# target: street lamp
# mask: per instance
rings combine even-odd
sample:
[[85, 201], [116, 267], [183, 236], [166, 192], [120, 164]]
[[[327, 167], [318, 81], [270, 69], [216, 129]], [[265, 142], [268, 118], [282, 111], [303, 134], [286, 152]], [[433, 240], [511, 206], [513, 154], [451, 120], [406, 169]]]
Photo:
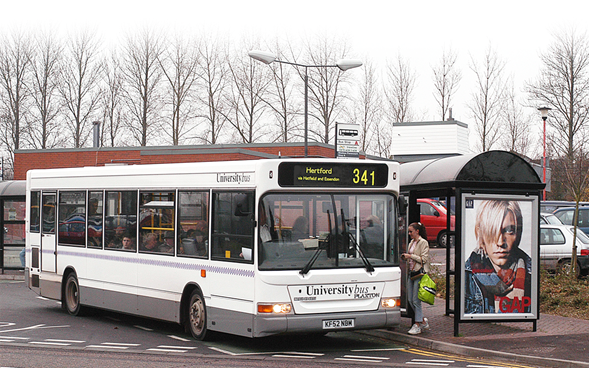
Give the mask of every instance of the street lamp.
[[[537, 109], [541, 112], [543, 123], [543, 177], [543, 181], [546, 185], [546, 120], [548, 116], [548, 114], [551, 109], [551, 108], [544, 106]], [[544, 188], [543, 193], [543, 200], [546, 200], [546, 188]]]
[[335, 65], [308, 65], [291, 62], [278, 59], [276, 55], [266, 51], [252, 50], [247, 54], [252, 58], [267, 64], [274, 62], [289, 64], [294, 66], [303, 67], [305, 71], [304, 80], [305, 91], [304, 92], [304, 101], [305, 99], [304, 108], [304, 158], [308, 157], [308, 71], [307, 73], [308, 68], [321, 68], [336, 67], [343, 71], [362, 66], [362, 62], [358, 60], [342, 59], [338, 60]]

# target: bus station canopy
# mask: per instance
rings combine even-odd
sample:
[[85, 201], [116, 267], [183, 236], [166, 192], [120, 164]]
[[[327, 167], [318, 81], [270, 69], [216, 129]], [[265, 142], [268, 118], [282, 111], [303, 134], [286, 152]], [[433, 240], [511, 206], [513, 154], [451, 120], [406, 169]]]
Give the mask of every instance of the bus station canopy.
[[429, 160], [409, 162], [401, 165], [400, 170], [402, 192], [413, 191], [426, 192], [430, 195], [443, 195], [449, 188], [470, 188], [517, 189], [542, 190], [545, 186], [531, 165], [519, 156], [508, 151], [488, 151], [478, 154], [462, 155]]
[[0, 197], [11, 196], [25, 196], [26, 184], [25, 180], [16, 180], [12, 181], [0, 181]]

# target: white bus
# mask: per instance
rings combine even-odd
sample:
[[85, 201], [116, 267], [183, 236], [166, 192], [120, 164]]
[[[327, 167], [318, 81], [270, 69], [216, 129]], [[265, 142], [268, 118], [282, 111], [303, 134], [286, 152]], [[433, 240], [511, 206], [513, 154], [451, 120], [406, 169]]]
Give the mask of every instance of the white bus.
[[399, 184], [397, 163], [363, 160], [308, 159], [272, 159], [268, 160], [94, 167], [38, 170], [32, 170], [27, 173], [26, 278], [28, 287], [44, 297], [59, 300], [70, 315], [77, 315], [87, 306], [180, 323], [197, 339], [204, 339], [215, 331], [250, 337], [287, 333], [324, 333], [343, 330], [387, 328], [400, 322], [401, 273], [398, 262], [397, 203]]

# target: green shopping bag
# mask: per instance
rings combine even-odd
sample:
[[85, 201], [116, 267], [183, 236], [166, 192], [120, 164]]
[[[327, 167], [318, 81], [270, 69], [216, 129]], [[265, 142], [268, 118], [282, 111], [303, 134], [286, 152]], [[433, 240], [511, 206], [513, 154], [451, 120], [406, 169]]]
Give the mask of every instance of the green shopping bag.
[[436, 285], [434, 281], [430, 278], [428, 274], [422, 275], [419, 285], [418, 298], [422, 301], [431, 305], [435, 304], [434, 303], [436, 292]]

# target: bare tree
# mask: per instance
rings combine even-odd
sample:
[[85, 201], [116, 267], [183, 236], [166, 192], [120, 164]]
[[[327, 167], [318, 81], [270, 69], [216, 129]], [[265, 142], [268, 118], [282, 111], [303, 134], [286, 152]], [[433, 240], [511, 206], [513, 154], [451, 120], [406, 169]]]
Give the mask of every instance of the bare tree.
[[574, 233], [571, 257], [571, 277], [575, 278], [578, 274], [577, 255], [577, 235], [579, 220], [579, 202], [586, 199], [589, 188], [589, 160], [586, 152], [580, 147], [571, 157], [567, 156], [563, 159], [557, 162], [563, 167], [565, 175], [564, 180], [564, 184], [576, 203], [575, 208], [575, 212], [573, 221], [574, 227], [573, 231]]
[[[330, 132], [335, 129], [335, 124], [339, 113], [344, 112], [345, 89], [350, 77], [349, 72], [345, 73], [335, 67], [319, 67], [317, 68], [308, 68], [309, 98], [309, 117], [315, 117], [315, 125], [309, 119], [309, 133], [314, 133], [323, 143], [329, 143]], [[313, 44], [309, 42], [306, 46], [306, 52], [308, 60], [307, 65], [334, 66], [338, 60], [346, 57], [349, 51], [348, 45], [332, 39], [322, 38]], [[305, 68], [298, 68], [299, 75], [304, 80]], [[293, 56], [292, 60], [298, 59]], [[312, 109], [316, 113], [311, 113]]]
[[98, 42], [90, 33], [82, 33], [71, 39], [62, 61], [61, 74], [62, 83], [58, 87], [61, 97], [67, 111], [66, 121], [72, 135], [74, 148], [79, 148], [84, 146], [91, 132], [91, 124], [97, 109], [100, 96], [99, 85], [102, 69], [102, 65], [100, 60]]
[[102, 127], [100, 136], [102, 145], [114, 147], [121, 145], [124, 138], [122, 133], [127, 121], [126, 118], [127, 113], [124, 104], [124, 82], [120, 64], [120, 60], [114, 52], [109, 60], [104, 62], [104, 89], [101, 100], [102, 116]]
[[3, 133], [0, 137], [7, 149], [9, 154], [8, 161], [8, 166], [12, 168], [14, 150], [20, 149], [21, 139], [25, 126], [26, 119], [25, 115], [28, 110], [29, 99], [30, 95], [27, 86], [27, 78], [30, 71], [30, 62], [32, 54], [32, 45], [29, 37], [21, 33], [15, 33], [9, 38], [5, 39], [0, 52], [0, 86], [2, 93], [2, 117], [0, 121]]
[[378, 139], [372, 139], [377, 136], [379, 130], [386, 127], [381, 125], [381, 120], [383, 113], [382, 102], [382, 98], [377, 85], [378, 81], [374, 66], [369, 62], [365, 62], [362, 68], [363, 72], [361, 78], [360, 90], [358, 98], [354, 102], [354, 107], [352, 111], [351, 122], [360, 125], [361, 131], [361, 148], [363, 152], [369, 152], [378, 153], [377, 143]]
[[230, 91], [227, 96], [231, 108], [229, 112], [224, 115], [226, 120], [235, 128], [241, 142], [246, 143], [252, 143], [257, 141], [269, 131], [259, 122], [267, 105], [263, 101], [262, 99], [271, 81], [270, 70], [267, 66], [252, 59], [247, 55], [247, 50], [253, 49], [251, 46], [242, 51], [237, 51], [235, 56], [229, 63], [229, 69], [232, 80]]
[[392, 124], [382, 124], [373, 127], [374, 131], [373, 139], [375, 143], [375, 151], [378, 156], [387, 158], [392, 155], [393, 139], [393, 133]]
[[[266, 92], [266, 97], [262, 97], [274, 114], [276, 124], [279, 130], [279, 134], [276, 140], [288, 143], [297, 130], [294, 121], [297, 108], [292, 106], [295, 103], [292, 94], [295, 87], [292, 78], [293, 67], [282, 63], [274, 63], [270, 65], [272, 73], [272, 80]], [[284, 54], [277, 42], [276, 47], [278, 58], [283, 59]]]
[[501, 119], [501, 108], [503, 103], [504, 93], [504, 87], [502, 77], [505, 64], [498, 56], [496, 52], [489, 47], [486, 51], [482, 63], [477, 63], [472, 57], [470, 68], [474, 72], [476, 85], [475, 89], [472, 95], [472, 100], [468, 105], [475, 123], [475, 131], [477, 135], [478, 145], [482, 152], [490, 150], [500, 137]]
[[62, 105], [59, 99], [59, 92], [58, 88], [61, 82], [60, 66], [63, 52], [63, 45], [51, 34], [40, 35], [35, 44], [34, 54], [31, 61], [31, 81], [29, 85], [33, 103], [31, 110], [32, 117], [28, 125], [28, 140], [31, 146], [38, 149], [45, 149], [65, 145], [66, 139], [60, 131], [60, 123], [58, 119]]
[[562, 154], [572, 159], [576, 151], [586, 143], [578, 134], [586, 128], [589, 112], [589, 44], [585, 35], [578, 35], [573, 30], [563, 34], [555, 36], [555, 40], [548, 51], [541, 55], [542, 69], [536, 82], [528, 84], [526, 88], [530, 95], [531, 99], [534, 103], [546, 105], [552, 109], [547, 123], [555, 129], [556, 139], [551, 142], [555, 147], [557, 154]]
[[461, 72], [456, 69], [457, 54], [451, 50], [444, 51], [438, 65], [432, 68], [434, 76], [434, 89], [435, 87], [434, 97], [440, 109], [441, 115], [441, 120], [445, 121], [452, 103], [452, 98], [457, 89], [462, 77]]
[[512, 83], [509, 88], [506, 89], [505, 93], [504, 105], [502, 111], [502, 119], [504, 123], [504, 133], [499, 143], [503, 149], [523, 156], [527, 155], [531, 145], [529, 124], [528, 123], [530, 119], [525, 116], [523, 108], [517, 99], [514, 86]]
[[415, 73], [411, 68], [408, 62], [399, 55], [394, 62], [387, 64], [387, 82], [384, 87], [384, 91], [386, 98], [388, 115], [391, 122], [407, 122], [413, 119], [411, 108], [411, 102], [416, 82], [416, 77]]
[[212, 144], [217, 144], [222, 132], [225, 121], [224, 117], [227, 107], [223, 98], [229, 81], [228, 74], [228, 69], [225, 63], [226, 57], [226, 53], [225, 48], [214, 42], [210, 39], [204, 38], [198, 48], [199, 52], [198, 63], [198, 75], [201, 79], [201, 92], [197, 97], [203, 112], [199, 117], [205, 121], [205, 131], [201, 138], [205, 143]]
[[146, 146], [149, 140], [155, 140], [158, 134], [158, 130], [161, 126], [160, 121], [160, 113], [162, 106], [162, 99], [159, 88], [162, 75], [162, 71], [158, 61], [164, 49], [162, 38], [149, 30], [145, 30], [138, 36], [128, 38], [124, 51], [122, 70], [125, 80], [125, 100], [130, 116], [128, 128], [135, 139], [141, 146]]
[[170, 135], [174, 146], [179, 145], [183, 138], [196, 126], [188, 127], [188, 123], [195, 120], [196, 113], [194, 110], [194, 106], [191, 101], [198, 79], [198, 60], [197, 55], [198, 51], [194, 44], [178, 36], [173, 41], [169, 43], [169, 48], [165, 50], [160, 58], [160, 65], [164, 74], [167, 85], [167, 91], [165, 97], [165, 103], [169, 106], [170, 116], [165, 119], [165, 124], [170, 127], [163, 130], [165, 134]]

